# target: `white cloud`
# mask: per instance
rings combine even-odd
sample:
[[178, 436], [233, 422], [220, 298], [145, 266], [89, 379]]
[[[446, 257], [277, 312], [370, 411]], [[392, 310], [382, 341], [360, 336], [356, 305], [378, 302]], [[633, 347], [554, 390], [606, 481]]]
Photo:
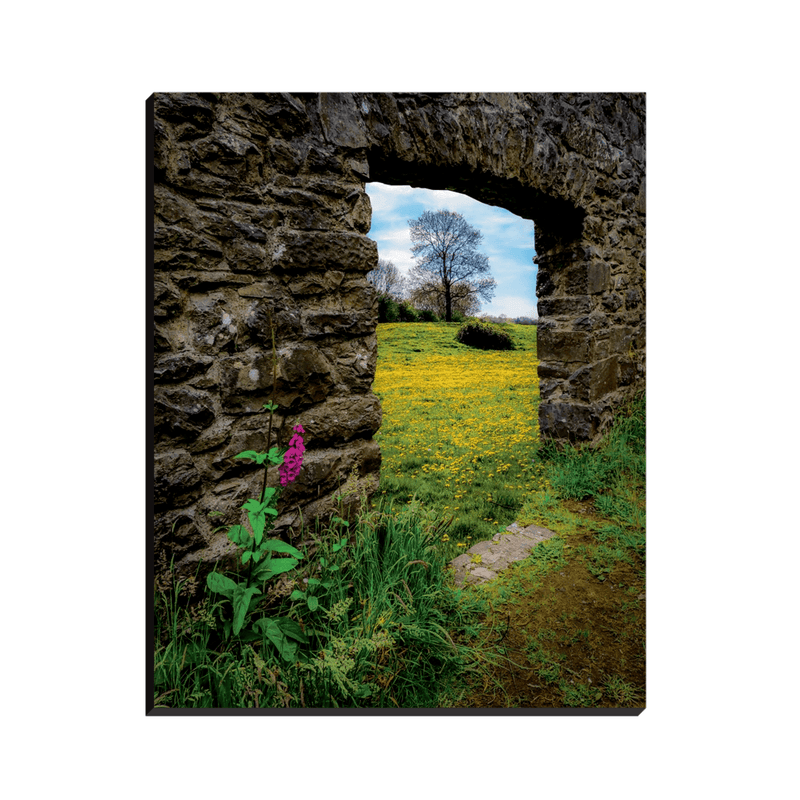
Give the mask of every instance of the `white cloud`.
[[523, 316], [535, 319], [538, 317], [536, 303], [531, 304], [529, 298], [522, 296], [503, 295], [494, 297], [491, 303], [482, 302], [479, 314], [497, 315], [504, 314], [511, 318]]
[[484, 237], [480, 250], [488, 256], [491, 274], [497, 282], [496, 297], [490, 306], [484, 303], [482, 311], [511, 316], [533, 316], [536, 307], [535, 284], [536, 267], [531, 260], [534, 256], [534, 227], [532, 221], [519, 218], [504, 209], [483, 204], [465, 195], [444, 190], [428, 190], [405, 186], [393, 186], [377, 183], [369, 183], [366, 188], [372, 205], [372, 227], [368, 235], [377, 242], [380, 258], [393, 262], [403, 274], [407, 274], [415, 263], [411, 256], [411, 242], [408, 221], [419, 217], [426, 210], [434, 211], [444, 209], [460, 213], [469, 224], [481, 231]]

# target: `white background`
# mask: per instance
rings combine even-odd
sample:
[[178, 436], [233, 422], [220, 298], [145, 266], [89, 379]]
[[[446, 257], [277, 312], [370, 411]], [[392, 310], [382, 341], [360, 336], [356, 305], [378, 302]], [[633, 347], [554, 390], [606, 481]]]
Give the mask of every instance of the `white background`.
[[[252, 3], [78, 3], [13, 5], [3, 14], [3, 182], [5, 338], [3, 376], [5, 554], [3, 664], [3, 781], [10, 797], [209, 797], [242, 792], [264, 796], [433, 797], [788, 797], [794, 781], [796, 688], [797, 436], [794, 354], [798, 264], [795, 249], [797, 187], [794, 31], [783, 3], [760, 3], [757, 14], [718, 3], [606, 3], [465, 5], [346, 3]], [[151, 718], [145, 717], [145, 502], [151, 459], [145, 448], [151, 299], [145, 277], [145, 100], [154, 91], [646, 91], [648, 132], [648, 709], [638, 718], [471, 717]]]

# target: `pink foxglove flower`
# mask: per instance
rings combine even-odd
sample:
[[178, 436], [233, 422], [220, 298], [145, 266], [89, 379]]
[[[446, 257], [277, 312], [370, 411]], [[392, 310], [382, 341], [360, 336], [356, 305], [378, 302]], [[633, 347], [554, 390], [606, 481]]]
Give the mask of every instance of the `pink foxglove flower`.
[[296, 433], [290, 438], [289, 447], [285, 455], [283, 464], [279, 468], [280, 482], [282, 487], [296, 479], [301, 469], [303, 455], [305, 448], [302, 435], [305, 431], [301, 425], [296, 425], [293, 429]]

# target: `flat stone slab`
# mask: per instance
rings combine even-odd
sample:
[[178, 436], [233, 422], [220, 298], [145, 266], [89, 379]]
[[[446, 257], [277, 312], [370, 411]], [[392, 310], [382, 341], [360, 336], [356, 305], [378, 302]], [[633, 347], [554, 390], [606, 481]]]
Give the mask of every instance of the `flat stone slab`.
[[556, 535], [553, 531], [536, 525], [530, 525], [523, 528], [514, 522], [504, 530], [494, 535], [490, 541], [479, 542], [450, 562], [455, 571], [454, 579], [457, 586], [482, 583], [492, 580], [512, 563], [527, 558], [537, 544]]

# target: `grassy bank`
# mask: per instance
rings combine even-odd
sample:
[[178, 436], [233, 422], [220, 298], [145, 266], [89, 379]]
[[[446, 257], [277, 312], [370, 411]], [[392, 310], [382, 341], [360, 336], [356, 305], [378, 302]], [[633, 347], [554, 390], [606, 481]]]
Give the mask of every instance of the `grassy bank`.
[[[230, 603], [207, 596], [197, 606], [184, 603], [186, 588], [177, 583], [171, 594], [155, 594], [155, 706], [163, 708], [233, 708], [446, 707], [462, 699], [466, 673], [481, 669], [482, 657], [464, 638], [480, 627], [479, 619], [486, 608], [479, 597], [470, 597], [448, 585], [444, 561], [434, 545], [439, 530], [437, 522], [413, 505], [391, 515], [364, 508], [352, 529], [341, 519], [319, 534], [317, 551], [281, 580], [264, 586], [262, 595], [250, 608], [248, 621], [237, 636], [225, 631]], [[250, 622], [260, 619], [291, 620], [299, 630], [284, 648], [252, 628]], [[292, 599], [294, 591], [304, 596]]]
[[646, 540], [645, 399], [642, 395], [619, 412], [614, 426], [598, 447], [567, 448], [563, 452], [543, 446], [537, 456], [547, 478], [547, 487], [533, 492], [520, 511], [519, 524], [537, 523], [557, 532], [557, 536], [537, 546], [529, 558], [512, 566], [497, 579], [474, 590], [490, 607], [485, 625], [503, 633], [495, 648], [491, 676], [471, 683], [462, 705], [470, 707], [644, 707], [646, 698]]

